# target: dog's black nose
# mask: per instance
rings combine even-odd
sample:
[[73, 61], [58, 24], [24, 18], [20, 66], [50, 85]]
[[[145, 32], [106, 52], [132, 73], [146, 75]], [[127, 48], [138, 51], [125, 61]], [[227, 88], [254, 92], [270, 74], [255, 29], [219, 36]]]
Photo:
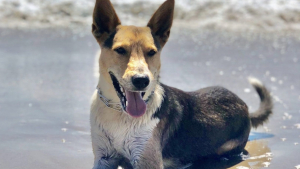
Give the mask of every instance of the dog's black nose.
[[149, 84], [150, 81], [148, 76], [142, 76], [136, 75], [132, 77], [132, 82], [134, 86], [138, 89], [142, 89], [146, 88]]

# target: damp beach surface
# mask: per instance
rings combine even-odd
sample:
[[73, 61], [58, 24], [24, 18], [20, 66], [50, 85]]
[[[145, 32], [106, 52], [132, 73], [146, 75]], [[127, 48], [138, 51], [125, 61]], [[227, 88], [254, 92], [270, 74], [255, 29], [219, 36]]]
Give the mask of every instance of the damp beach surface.
[[[92, 168], [93, 158], [90, 135], [89, 114], [90, 98], [96, 87], [97, 81], [96, 54], [99, 48], [96, 42], [89, 31], [76, 31], [64, 28], [30, 29], [13, 29], [1, 28], [0, 33], [0, 136], [1, 143], [0, 168], [23, 169], [41, 168], [46, 169], [61, 168], [65, 169], [84, 168]], [[283, 168], [300, 168], [299, 154], [300, 150], [300, 50], [300, 37], [293, 33], [288, 33], [278, 36], [273, 33], [243, 33], [198, 29], [189, 29], [176, 26], [172, 29], [171, 36], [161, 55], [162, 62], [161, 77], [162, 82], [186, 91], [190, 91], [209, 86], [216, 85], [224, 86], [235, 93], [245, 101], [249, 107], [251, 113], [259, 107], [259, 97], [246, 79], [250, 76], [260, 79], [272, 93], [274, 101], [274, 113], [268, 123], [256, 130], [252, 130], [246, 147], [247, 153], [233, 158], [207, 159], [198, 162], [193, 168], [221, 169], [226, 168], [238, 169]]]

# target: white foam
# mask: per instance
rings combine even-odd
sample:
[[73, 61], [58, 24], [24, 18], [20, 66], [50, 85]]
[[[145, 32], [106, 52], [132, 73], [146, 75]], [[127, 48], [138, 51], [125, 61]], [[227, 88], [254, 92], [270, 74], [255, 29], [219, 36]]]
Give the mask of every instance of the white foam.
[[[258, 30], [271, 31], [294, 30], [300, 30], [300, 1], [296, 0], [208, 0], [176, 0], [175, 18], [177, 22], [189, 22], [189, 26], [197, 27], [216, 28], [235, 30]], [[80, 25], [91, 25], [91, 16], [95, 0], [0, 0], [0, 27], [38, 27], [61, 26], [69, 26], [73, 24]], [[124, 24], [136, 23], [138, 19], [144, 20], [149, 19], [152, 14], [164, 0], [112, 0], [117, 12], [121, 17]]]

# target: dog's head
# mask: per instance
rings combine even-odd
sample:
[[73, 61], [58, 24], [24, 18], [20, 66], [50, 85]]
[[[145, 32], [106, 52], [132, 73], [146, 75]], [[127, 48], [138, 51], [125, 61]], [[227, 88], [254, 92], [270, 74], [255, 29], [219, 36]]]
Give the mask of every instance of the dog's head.
[[110, 1], [108, 0], [97, 0], [94, 11], [93, 16], [92, 32], [101, 47], [101, 56], [99, 61], [100, 67], [100, 74], [105, 78], [112, 83], [121, 101], [124, 110], [132, 116], [137, 117], [142, 116], [146, 110], [146, 101], [153, 91], [154, 90], [158, 80], [161, 63], [160, 62], [160, 55], [162, 48], [168, 40], [173, 19], [174, 4], [174, 0], [168, 0], [162, 4], [149, 21], [146, 27], [126, 26], [121, 25], [121, 23]]

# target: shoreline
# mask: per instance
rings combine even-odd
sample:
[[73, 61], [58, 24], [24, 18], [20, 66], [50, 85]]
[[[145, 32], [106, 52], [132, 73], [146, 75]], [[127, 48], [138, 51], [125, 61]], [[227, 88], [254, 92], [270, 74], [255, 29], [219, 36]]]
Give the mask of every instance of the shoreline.
[[[174, 16], [175, 22], [184, 27], [195, 29], [205, 29], [224, 30], [238, 32], [261, 32], [300, 32], [300, 1], [286, 1], [270, 0], [266, 1], [256, 0], [248, 1], [226, 0], [211, 1], [209, 0], [177, 0], [176, 3]], [[64, 0], [0, 0], [0, 27], [15, 28], [13, 27], [26, 28], [67, 27], [68, 24], [74, 27], [85, 27], [90, 25], [92, 21], [92, 15], [94, 4], [94, 0], [78, 0], [74, 1]], [[140, 1], [142, 0], [111, 0], [121, 20], [126, 25], [135, 24], [141, 24], [146, 25], [146, 23], [157, 8], [164, 0]]]
[[[171, 34], [181, 34], [185, 32], [190, 35], [191, 34], [201, 35], [202, 34], [206, 35], [215, 34], [218, 36], [231, 39], [231, 40], [238, 39], [243, 39], [251, 41], [260, 40], [276, 40], [286, 38], [292, 39], [296, 41], [300, 41], [300, 30], [273, 31], [261, 30], [237, 30], [227, 29], [215, 28], [211, 28], [192, 26], [187, 26], [186, 22], [181, 22], [175, 21], [171, 30]], [[90, 26], [86, 25], [82, 25], [60, 26], [49, 26], [45, 25], [42, 27], [0, 27], [0, 34], [6, 34], [10, 32], [20, 31], [27, 32], [49, 32], [47, 31], [54, 32], [67, 32], [71, 33], [75, 35], [84, 36], [90, 34], [92, 35]], [[126, 25], [134, 25], [132, 24], [123, 24]], [[145, 26], [141, 24], [140, 26]]]

